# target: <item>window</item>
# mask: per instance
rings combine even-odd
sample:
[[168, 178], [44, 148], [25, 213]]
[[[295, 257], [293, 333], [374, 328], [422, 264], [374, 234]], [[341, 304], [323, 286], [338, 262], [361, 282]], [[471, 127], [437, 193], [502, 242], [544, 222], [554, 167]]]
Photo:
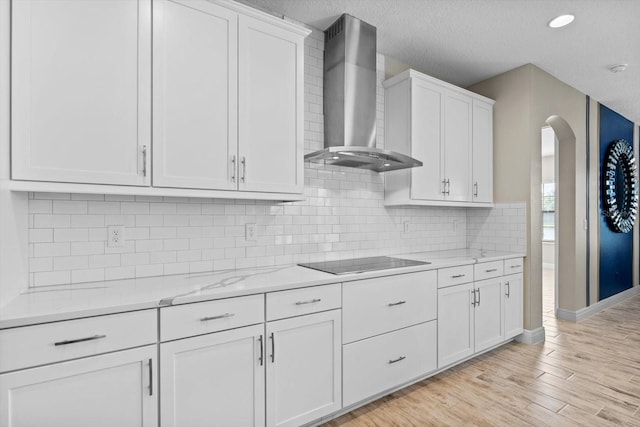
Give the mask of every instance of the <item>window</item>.
[[549, 241], [553, 242], [555, 239], [555, 183], [546, 183], [542, 185], [542, 211], [543, 241]]

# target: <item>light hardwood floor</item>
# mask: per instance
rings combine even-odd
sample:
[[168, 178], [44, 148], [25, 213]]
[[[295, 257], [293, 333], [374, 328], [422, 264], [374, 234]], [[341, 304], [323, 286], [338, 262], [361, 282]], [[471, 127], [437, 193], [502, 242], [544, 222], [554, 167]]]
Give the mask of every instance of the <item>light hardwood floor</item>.
[[544, 323], [547, 341], [537, 345], [511, 343], [419, 383], [390, 395], [325, 424], [325, 427], [399, 426], [640, 426], [640, 295], [601, 312], [579, 323], [573, 323], [555, 319], [551, 300], [551, 309], [545, 304]]

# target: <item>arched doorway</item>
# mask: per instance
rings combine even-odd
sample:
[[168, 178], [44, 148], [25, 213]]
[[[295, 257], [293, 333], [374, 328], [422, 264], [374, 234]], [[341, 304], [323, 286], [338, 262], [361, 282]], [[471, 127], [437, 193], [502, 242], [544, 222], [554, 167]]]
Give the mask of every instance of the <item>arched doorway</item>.
[[576, 263], [576, 167], [576, 136], [567, 121], [559, 116], [553, 115], [547, 118], [546, 122], [552, 129], [555, 135], [555, 263], [554, 275], [555, 285], [556, 317], [563, 317], [563, 311], [574, 311], [576, 285], [575, 281]]

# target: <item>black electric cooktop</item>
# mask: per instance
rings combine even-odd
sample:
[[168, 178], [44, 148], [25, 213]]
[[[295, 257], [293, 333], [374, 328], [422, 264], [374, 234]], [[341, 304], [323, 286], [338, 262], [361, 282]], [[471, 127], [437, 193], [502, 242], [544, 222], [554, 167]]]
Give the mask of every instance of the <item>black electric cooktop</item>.
[[357, 273], [380, 270], [421, 265], [429, 264], [429, 262], [419, 261], [383, 256], [371, 257], [350, 259], [298, 264], [300, 266], [317, 270], [337, 275], [344, 274]]

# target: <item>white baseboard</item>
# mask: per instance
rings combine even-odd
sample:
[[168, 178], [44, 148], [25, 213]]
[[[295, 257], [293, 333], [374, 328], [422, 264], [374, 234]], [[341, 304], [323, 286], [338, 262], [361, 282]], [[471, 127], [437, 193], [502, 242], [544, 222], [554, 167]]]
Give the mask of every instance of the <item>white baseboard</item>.
[[573, 322], [577, 322], [587, 318], [607, 308], [617, 304], [640, 293], [640, 286], [635, 286], [631, 288], [584, 308], [575, 311], [560, 309], [556, 309], [556, 317]]
[[516, 337], [516, 341], [521, 342], [527, 344], [537, 344], [545, 340], [545, 331], [543, 327], [540, 327], [533, 330], [524, 330], [522, 334]]

